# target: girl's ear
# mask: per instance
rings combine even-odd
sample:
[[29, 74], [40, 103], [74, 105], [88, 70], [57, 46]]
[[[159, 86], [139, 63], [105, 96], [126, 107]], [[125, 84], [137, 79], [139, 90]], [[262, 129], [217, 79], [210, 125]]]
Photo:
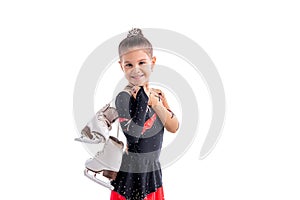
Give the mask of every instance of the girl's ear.
[[122, 70], [123, 71], [125, 70], [123, 69], [121, 61], [119, 61], [119, 64]]
[[152, 72], [155, 65], [156, 61], [156, 58], [157, 57], [153, 56], [151, 62], [151, 68]]
[[153, 66], [156, 62], [156, 58], [157, 57], [153, 56], [151, 62]]

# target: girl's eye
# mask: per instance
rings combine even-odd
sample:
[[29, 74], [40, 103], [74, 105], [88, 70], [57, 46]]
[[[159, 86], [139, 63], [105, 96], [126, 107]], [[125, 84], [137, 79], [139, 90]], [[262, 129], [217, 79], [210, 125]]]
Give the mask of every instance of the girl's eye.
[[127, 64], [124, 66], [128, 68], [132, 67], [132, 64]]
[[147, 62], [139, 62], [140, 65], [143, 65]]

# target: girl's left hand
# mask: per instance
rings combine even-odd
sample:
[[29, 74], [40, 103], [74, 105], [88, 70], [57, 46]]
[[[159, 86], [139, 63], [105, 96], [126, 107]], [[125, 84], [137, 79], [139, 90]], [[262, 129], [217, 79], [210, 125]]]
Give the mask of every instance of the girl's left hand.
[[148, 105], [151, 106], [155, 106], [157, 105], [165, 107], [165, 108], [169, 109], [169, 107], [166, 99], [164, 94], [161, 90], [152, 88], [151, 87], [150, 92], [149, 102]]

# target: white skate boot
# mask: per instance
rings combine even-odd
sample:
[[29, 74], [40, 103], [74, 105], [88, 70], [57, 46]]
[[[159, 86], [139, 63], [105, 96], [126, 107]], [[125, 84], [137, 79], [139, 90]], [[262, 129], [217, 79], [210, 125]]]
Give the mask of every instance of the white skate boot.
[[115, 121], [118, 117], [118, 114], [116, 109], [107, 104], [102, 109], [98, 111], [94, 117], [90, 120], [81, 132], [81, 137], [75, 139], [75, 141], [94, 144], [103, 143], [107, 141], [109, 136], [109, 132], [112, 128], [111, 126]]
[[[94, 158], [92, 158], [86, 161], [85, 166], [86, 168], [84, 172], [85, 176], [99, 184], [110, 189], [111, 190], [115, 189], [114, 188], [109, 182], [103, 181], [97, 178], [96, 176], [102, 172], [103, 172], [103, 176], [111, 180], [115, 180], [116, 177], [121, 165], [123, 150], [124, 145], [123, 142], [118, 140], [117, 138], [110, 136], [103, 148], [102, 151], [97, 152], [97, 153]], [[89, 172], [93, 173], [93, 175], [92, 176]]]

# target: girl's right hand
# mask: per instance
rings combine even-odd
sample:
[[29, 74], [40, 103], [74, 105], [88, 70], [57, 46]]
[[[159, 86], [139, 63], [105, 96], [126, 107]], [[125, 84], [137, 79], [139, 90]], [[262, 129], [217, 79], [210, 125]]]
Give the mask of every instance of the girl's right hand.
[[141, 87], [143, 87], [144, 90], [148, 97], [150, 96], [150, 91], [149, 84], [147, 83], [143, 86], [133, 86], [131, 89], [131, 94], [136, 100], [136, 96]]
[[136, 99], [136, 96], [140, 88], [139, 86], [134, 86], [130, 89], [132, 90], [130, 91], [132, 96]]

